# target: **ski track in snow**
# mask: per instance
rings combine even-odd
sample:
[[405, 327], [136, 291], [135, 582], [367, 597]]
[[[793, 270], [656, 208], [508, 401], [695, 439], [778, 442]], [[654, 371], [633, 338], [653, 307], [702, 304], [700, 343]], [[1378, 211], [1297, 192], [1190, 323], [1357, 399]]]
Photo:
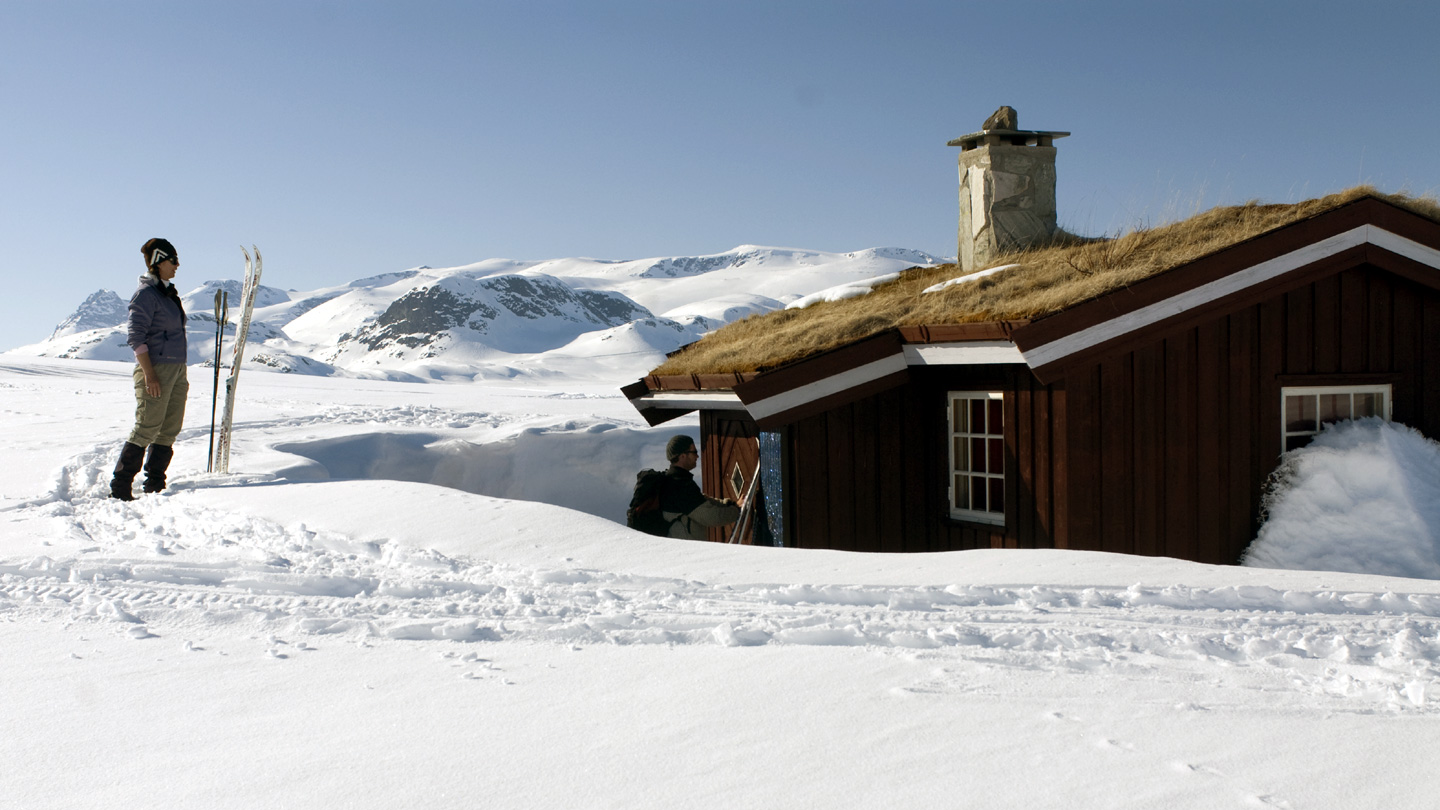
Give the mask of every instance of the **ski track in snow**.
[[[1440, 712], [1440, 595], [1278, 590], [1262, 586], [1086, 588], [962, 585], [919, 587], [757, 584], [728, 585], [568, 568], [539, 569], [449, 557], [391, 542], [370, 542], [199, 506], [183, 490], [126, 503], [105, 498], [106, 471], [115, 454], [98, 448], [78, 455], [63, 470], [50, 497], [14, 508], [50, 519], [57, 536], [83, 544], [73, 558], [0, 561], [0, 618], [101, 624], [137, 639], [171, 636], [201, 638], [218, 626], [237, 626], [267, 640], [271, 657], [282, 658], [328, 638], [360, 643], [388, 640], [437, 643], [524, 641], [578, 646], [604, 644], [861, 646], [997, 668], [1037, 668], [1082, 673], [1103, 669], [1121, 677], [1191, 681], [1244, 667], [1254, 672], [1249, 688], [1317, 694], [1331, 710]], [[965, 678], [942, 674], [908, 689], [920, 693], [965, 690]], [[487, 677], [479, 653], [446, 648], [442, 655], [483, 667], [464, 677]], [[456, 421], [455, 415], [416, 408], [417, 420]], [[363, 408], [349, 416], [364, 422]]]

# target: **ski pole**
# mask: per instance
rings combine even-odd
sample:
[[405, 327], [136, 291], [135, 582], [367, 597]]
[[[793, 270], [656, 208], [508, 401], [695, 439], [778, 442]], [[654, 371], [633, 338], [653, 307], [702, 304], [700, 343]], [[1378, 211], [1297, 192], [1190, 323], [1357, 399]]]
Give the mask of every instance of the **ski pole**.
[[214, 383], [212, 387], [212, 414], [209, 443], [209, 453], [207, 457], [207, 472], [213, 472], [216, 413], [216, 407], [221, 364], [221, 353], [223, 341], [223, 330], [228, 318], [228, 293], [221, 289], [217, 289], [215, 294], [214, 307], [215, 318], [217, 325], [214, 366]]

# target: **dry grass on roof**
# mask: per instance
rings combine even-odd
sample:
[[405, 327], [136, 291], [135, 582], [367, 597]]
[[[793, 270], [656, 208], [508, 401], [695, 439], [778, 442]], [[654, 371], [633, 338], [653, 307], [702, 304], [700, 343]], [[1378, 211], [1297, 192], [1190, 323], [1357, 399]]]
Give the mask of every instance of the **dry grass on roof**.
[[897, 326], [960, 323], [1039, 318], [1186, 263], [1271, 230], [1312, 217], [1365, 196], [1375, 196], [1440, 222], [1440, 202], [1433, 198], [1381, 193], [1365, 185], [1335, 194], [1294, 204], [1220, 206], [1179, 222], [1132, 232], [1113, 239], [1089, 240], [1066, 236], [1067, 243], [1000, 256], [989, 267], [1016, 264], [1020, 266], [933, 293], [922, 293], [928, 287], [962, 275], [955, 264], [907, 270], [899, 280], [877, 287], [866, 296], [813, 305], [802, 310], [781, 310], [731, 323], [671, 356], [653, 375], [761, 371], [825, 351]]

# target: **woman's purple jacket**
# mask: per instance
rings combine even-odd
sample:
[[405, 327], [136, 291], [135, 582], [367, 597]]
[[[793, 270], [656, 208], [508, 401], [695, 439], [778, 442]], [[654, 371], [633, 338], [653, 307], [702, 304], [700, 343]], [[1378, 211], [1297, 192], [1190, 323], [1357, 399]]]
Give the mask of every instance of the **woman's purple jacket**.
[[133, 350], [145, 344], [152, 364], [186, 363], [188, 359], [184, 313], [181, 307], [167, 293], [165, 284], [152, 274], [148, 273], [140, 277], [140, 283], [129, 303], [127, 342]]

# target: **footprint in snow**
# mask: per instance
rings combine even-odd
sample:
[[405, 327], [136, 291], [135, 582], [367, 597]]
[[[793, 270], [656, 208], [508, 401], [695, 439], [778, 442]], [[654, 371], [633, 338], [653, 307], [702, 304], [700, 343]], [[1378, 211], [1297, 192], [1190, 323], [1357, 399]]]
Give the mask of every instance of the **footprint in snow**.
[[1261, 808], [1278, 808], [1281, 810], [1292, 810], [1292, 805], [1287, 801], [1275, 796], [1269, 795], [1257, 795], [1247, 797], [1246, 802], [1246, 806]]
[[1174, 761], [1170, 763], [1171, 769], [1178, 773], [1187, 774], [1193, 773], [1214, 776], [1223, 776], [1222, 772], [1212, 767], [1193, 764], [1181, 761]]

